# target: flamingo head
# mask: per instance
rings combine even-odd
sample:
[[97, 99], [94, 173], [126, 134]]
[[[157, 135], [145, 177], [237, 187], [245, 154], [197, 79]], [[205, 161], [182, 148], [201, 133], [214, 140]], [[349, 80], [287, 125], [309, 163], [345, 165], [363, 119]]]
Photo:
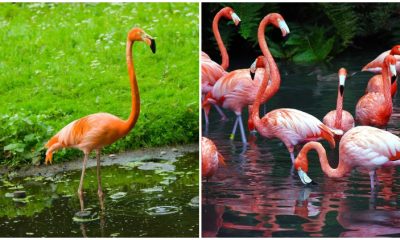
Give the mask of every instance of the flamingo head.
[[250, 67], [250, 72], [254, 74], [256, 72], [257, 68], [264, 68], [266, 63], [265, 57], [262, 55], [258, 57], [257, 57], [255, 61], [254, 61]]
[[385, 57], [384, 61], [384, 65], [388, 66], [389, 70], [389, 76], [391, 80], [391, 83], [395, 83], [393, 82], [395, 81], [397, 76], [396, 67], [395, 68], [397, 59], [393, 55], [389, 55]]
[[342, 97], [344, 90], [345, 82], [347, 74], [347, 72], [345, 68], [340, 68], [338, 73], [339, 79], [339, 88], [340, 94]]
[[135, 27], [131, 29], [128, 34], [128, 41], [132, 42], [135, 41], [142, 41], [149, 45], [153, 53], [157, 52], [156, 51], [156, 46], [155, 39], [148, 34], [143, 30], [141, 28]]
[[390, 50], [390, 55], [400, 55], [400, 45], [394, 45], [396, 46], [392, 47], [391, 52]]
[[316, 183], [307, 175], [308, 169], [308, 164], [307, 153], [304, 153], [304, 151], [300, 151], [300, 152], [296, 158], [294, 163], [294, 167], [297, 172], [302, 183], [306, 185], [313, 185]]
[[280, 14], [276, 13], [271, 13], [270, 15], [269, 13], [269, 18], [272, 24], [276, 27], [281, 29], [282, 35], [283, 37], [287, 37], [285, 36], [290, 33], [288, 26], [283, 18]]
[[233, 21], [236, 27], [237, 26], [239, 25], [241, 20], [237, 14], [235, 13], [231, 7], [226, 7], [221, 10], [224, 16], [228, 19]]

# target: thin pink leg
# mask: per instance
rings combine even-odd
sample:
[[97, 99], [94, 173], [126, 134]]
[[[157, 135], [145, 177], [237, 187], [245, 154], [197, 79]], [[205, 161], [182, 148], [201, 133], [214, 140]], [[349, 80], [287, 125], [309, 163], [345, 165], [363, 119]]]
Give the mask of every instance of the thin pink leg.
[[78, 190], [78, 195], [80, 199], [81, 212], [82, 211], [84, 210], [83, 191], [83, 182], [85, 173], [86, 165], [88, 157], [88, 153], [84, 153], [84, 158], [83, 162], [82, 171], [80, 182]]
[[371, 188], [371, 192], [374, 190], [375, 186], [375, 170], [371, 171], [369, 171], [370, 179]]
[[104, 209], [104, 205], [102, 200], [104, 195], [102, 190], [101, 183], [100, 165], [100, 150], [98, 149], [96, 150], [97, 166], [97, 170], [98, 186], [98, 195], [100, 199], [100, 203], [102, 211]]

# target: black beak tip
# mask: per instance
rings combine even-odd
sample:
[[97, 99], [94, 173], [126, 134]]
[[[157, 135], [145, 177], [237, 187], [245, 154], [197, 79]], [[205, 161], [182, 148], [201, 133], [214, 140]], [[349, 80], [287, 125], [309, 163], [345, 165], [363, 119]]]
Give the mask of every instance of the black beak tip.
[[342, 96], [344, 91], [344, 86], [340, 85], [340, 90], [339, 88], [340, 92], [341, 97]]
[[391, 79], [391, 84], [392, 84], [396, 81], [397, 77], [396, 76], [392, 76]]
[[156, 51], [156, 44], [154, 39], [151, 39], [151, 42], [150, 47], [153, 53], [157, 52]]
[[306, 184], [305, 186], [307, 187], [314, 186], [318, 185], [318, 183], [316, 183], [316, 182], [312, 180], [311, 182]]
[[287, 34], [283, 37], [283, 41], [285, 41], [285, 42], [289, 39], [290, 35], [291, 34]]
[[256, 74], [251, 71], [250, 72], [250, 75], [252, 80], [254, 80], [255, 75]]

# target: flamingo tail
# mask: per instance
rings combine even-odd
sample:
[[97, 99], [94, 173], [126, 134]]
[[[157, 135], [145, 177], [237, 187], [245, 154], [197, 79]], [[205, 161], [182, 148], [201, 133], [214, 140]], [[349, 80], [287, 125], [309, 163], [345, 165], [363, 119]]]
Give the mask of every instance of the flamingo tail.
[[[331, 148], [334, 149], [336, 144], [335, 142], [334, 135], [337, 133], [341, 133], [338, 131], [340, 130], [335, 130], [331, 129], [325, 125], [321, 125], [320, 127], [321, 131], [321, 137], [327, 141], [330, 145]], [[343, 133], [342, 131], [341, 134], [342, 132], [341, 136]]]

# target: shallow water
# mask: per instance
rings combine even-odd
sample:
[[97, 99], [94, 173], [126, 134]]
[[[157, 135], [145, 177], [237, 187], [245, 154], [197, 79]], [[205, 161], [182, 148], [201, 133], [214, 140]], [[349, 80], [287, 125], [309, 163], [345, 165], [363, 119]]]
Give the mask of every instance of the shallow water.
[[[79, 183], [80, 171], [73, 171], [60, 174], [49, 178], [39, 177], [17, 178], [10, 180], [3, 177], [0, 182], [0, 237], [7, 237], [111, 237], [145, 237], [180, 236], [193, 237], [198, 236], [198, 207], [191, 202], [192, 198], [198, 197], [198, 153], [192, 153], [172, 161], [154, 159], [136, 162], [131, 162], [126, 165], [116, 165], [101, 168], [104, 197], [105, 212], [101, 212], [97, 189], [96, 168], [89, 168], [86, 173], [84, 187], [84, 198], [85, 206], [93, 215], [93, 221], [82, 223], [73, 220], [75, 213], [80, 210], [79, 199], [76, 193]], [[14, 202], [12, 198], [5, 197], [5, 193], [13, 193], [17, 187], [27, 192], [27, 203]]]
[[[353, 171], [350, 176], [339, 179], [330, 179], [323, 174], [315, 152], [309, 153], [310, 161], [309, 174], [319, 185], [305, 188], [296, 175], [291, 174], [291, 161], [285, 146], [278, 140], [267, 140], [262, 137], [247, 134], [249, 145], [245, 150], [240, 140], [240, 132], [236, 133], [235, 141], [230, 141], [229, 137], [234, 121], [234, 114], [225, 110], [229, 119], [226, 123], [219, 121], [219, 115], [213, 110], [210, 115], [210, 125], [208, 131], [203, 130], [203, 134], [213, 140], [226, 160], [226, 167], [220, 167], [216, 175], [207, 183], [203, 184], [202, 212], [203, 236], [226, 237], [230, 236], [249, 237], [362, 237], [385, 236], [400, 237], [400, 181], [399, 170], [394, 168], [382, 169], [378, 171], [379, 187], [375, 193], [370, 192], [369, 174], [363, 172]], [[302, 66], [291, 63], [280, 63], [279, 67], [282, 78], [280, 90], [266, 106], [267, 112], [273, 109], [284, 107], [296, 108], [311, 114], [320, 119], [336, 106], [337, 86], [337, 72], [340, 67], [346, 67], [350, 75], [376, 56], [380, 51], [366, 53], [362, 52], [346, 53], [327, 64], [318, 64], [314, 66]], [[371, 73], [358, 73], [346, 81], [344, 100], [344, 109], [354, 114], [356, 103], [363, 94]], [[387, 130], [399, 136], [399, 127], [400, 99], [397, 95], [394, 100], [394, 112]], [[336, 167], [338, 160], [337, 150], [330, 150], [327, 142], [322, 142], [328, 154], [332, 167]], [[245, 110], [243, 123], [247, 124], [247, 110]]]

